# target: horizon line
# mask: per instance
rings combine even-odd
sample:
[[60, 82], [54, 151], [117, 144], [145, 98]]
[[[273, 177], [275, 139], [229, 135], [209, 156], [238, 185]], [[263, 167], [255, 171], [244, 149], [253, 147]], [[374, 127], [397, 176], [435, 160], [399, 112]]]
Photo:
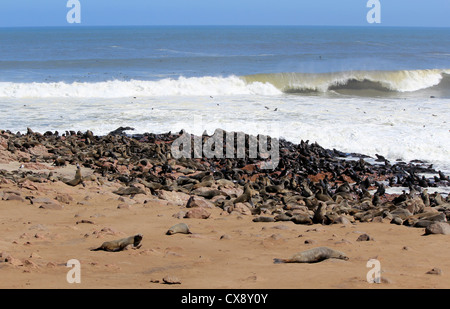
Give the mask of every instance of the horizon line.
[[388, 25], [378, 24], [356, 25], [328, 25], [324, 24], [320, 25], [306, 24], [301, 25], [293, 24], [251, 24], [247, 25], [243, 24], [239, 25], [240, 24], [160, 24], [156, 25], [148, 24], [132, 24], [116, 25], [112, 24], [98, 25], [87, 25], [82, 23], [80, 24], [48, 25], [33, 25], [11, 26], [0, 26], [0, 28], [61, 28], [96, 27], [349, 27], [382, 28], [450, 28], [450, 26], [428, 26], [406, 25]]

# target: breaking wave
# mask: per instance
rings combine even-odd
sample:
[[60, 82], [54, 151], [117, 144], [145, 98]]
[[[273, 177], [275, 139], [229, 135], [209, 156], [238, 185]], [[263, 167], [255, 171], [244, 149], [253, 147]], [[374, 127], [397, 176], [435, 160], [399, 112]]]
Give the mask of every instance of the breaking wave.
[[355, 71], [328, 73], [283, 73], [259, 74], [244, 76], [244, 80], [248, 83], [258, 82], [271, 84], [284, 93], [308, 93], [313, 92], [346, 91], [356, 90], [360, 91], [369, 90], [373, 90], [385, 92], [413, 92], [429, 88], [439, 86], [442, 82], [442, 86], [449, 90], [450, 78], [450, 70], [445, 70], [434, 69], [430, 70], [411, 70], [389, 71]]
[[176, 79], [168, 78], [154, 81], [134, 80], [123, 81], [117, 80], [94, 82], [40, 82], [26, 83], [0, 82], [0, 97], [25, 98], [48, 98], [52, 97], [93, 98], [113, 98], [139, 96], [141, 97], [160, 96], [251, 95], [278, 95], [284, 93], [326, 93], [331, 91], [341, 93], [368, 92], [413, 92], [428, 89], [436, 89], [450, 93], [450, 70], [431, 69], [431, 70], [372, 71], [354, 71], [330, 73], [280, 73], [258, 74], [242, 76], [214, 77], [210, 76], [200, 77], [180, 77]]

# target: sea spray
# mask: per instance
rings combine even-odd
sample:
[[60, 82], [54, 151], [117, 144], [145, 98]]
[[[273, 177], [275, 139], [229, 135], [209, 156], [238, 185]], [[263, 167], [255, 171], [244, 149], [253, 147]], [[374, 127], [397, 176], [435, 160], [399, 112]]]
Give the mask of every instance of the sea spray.
[[[277, 73], [219, 77], [212, 76], [167, 78], [153, 81], [143, 80], [115, 80], [96, 82], [38, 82], [28, 83], [0, 82], [0, 97], [21, 98], [49, 98], [53, 97], [84, 98], [117, 98], [138, 96], [142, 97], [163, 96], [209, 96], [242, 95], [264, 95], [271, 96], [286, 93], [302, 93], [317, 92], [324, 93], [332, 91], [356, 90], [363, 91], [377, 90], [384, 92], [413, 92], [437, 86], [443, 81], [449, 79], [450, 70], [438, 69], [428, 70], [374, 71], [348, 71], [328, 73]], [[447, 86], [444, 90], [450, 92]]]

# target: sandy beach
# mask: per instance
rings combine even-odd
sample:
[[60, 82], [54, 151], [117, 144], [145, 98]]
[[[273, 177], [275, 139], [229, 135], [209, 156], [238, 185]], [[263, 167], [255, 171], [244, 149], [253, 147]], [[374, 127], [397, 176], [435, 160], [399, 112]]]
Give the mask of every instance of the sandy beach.
[[[0, 233], [0, 269], [2, 276], [0, 288], [24, 289], [95, 289], [100, 288], [167, 289], [412, 289], [450, 288], [449, 235], [438, 234], [424, 235], [425, 229], [393, 224], [389, 217], [377, 216], [366, 220], [353, 220], [323, 224], [296, 224], [292, 221], [254, 222], [255, 218], [262, 216], [274, 217], [278, 213], [273, 210], [258, 214], [253, 214], [250, 207], [218, 208], [208, 199], [198, 198], [197, 206], [186, 208], [190, 194], [160, 189], [154, 191], [138, 182], [134, 185], [143, 192], [133, 195], [120, 195], [114, 192], [125, 185], [119, 180], [101, 176], [94, 168], [82, 167], [83, 183], [75, 186], [68, 185], [60, 179], [72, 178], [77, 169], [75, 164], [56, 166], [41, 144], [9, 152], [7, 140], [12, 140], [12, 135], [4, 132], [2, 136], [0, 170]], [[274, 258], [288, 258], [299, 251], [324, 246], [347, 253], [348, 260], [330, 259], [317, 263], [274, 264]], [[138, 234], [144, 235], [140, 246], [118, 252], [90, 251], [104, 242], [123, 238]], [[382, 278], [380, 284], [368, 283], [366, 276], [370, 268], [366, 264], [371, 258], [380, 261]], [[66, 278], [70, 268], [65, 265], [71, 258], [80, 261], [81, 283], [69, 283]], [[189, 226], [191, 234], [165, 235], [169, 228], [182, 221]], [[181, 175], [180, 169], [174, 162], [170, 175], [175, 179]], [[419, 212], [438, 212], [441, 208], [429, 206]], [[363, 233], [371, 236], [367, 242], [357, 240]], [[54, 177], [31, 178], [30, 175], [49, 175], [50, 171]], [[132, 170], [129, 165], [121, 171], [125, 174]]]
[[[110, 305], [173, 307], [186, 304], [201, 305], [257, 304], [282, 309], [298, 306], [336, 306], [336, 302], [361, 306], [399, 301], [399, 306], [418, 305], [419, 292], [450, 289], [450, 18], [450, 1], [329, 1], [115, 1], [113, 6], [105, 1], [70, 0], [24, 1], [2, 1], [0, 8], [0, 286], [4, 300], [29, 301], [30, 307], [69, 304], [104, 308]], [[381, 291], [393, 297], [379, 297]]]

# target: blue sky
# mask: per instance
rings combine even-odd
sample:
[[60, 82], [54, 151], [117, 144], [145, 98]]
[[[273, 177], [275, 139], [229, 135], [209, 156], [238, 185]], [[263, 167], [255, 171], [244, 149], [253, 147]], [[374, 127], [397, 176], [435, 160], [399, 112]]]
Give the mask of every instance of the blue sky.
[[[81, 4], [81, 26], [110, 25], [327, 25], [376, 26], [367, 23], [366, 16], [369, 10], [366, 6], [368, 0], [210, 0], [79, 0]], [[450, 0], [379, 0], [381, 4], [381, 26], [407, 26], [450, 27]], [[68, 0], [0, 0], [0, 27], [31, 26], [79, 26], [74, 24], [67, 24], [66, 15], [69, 10], [66, 6]]]

